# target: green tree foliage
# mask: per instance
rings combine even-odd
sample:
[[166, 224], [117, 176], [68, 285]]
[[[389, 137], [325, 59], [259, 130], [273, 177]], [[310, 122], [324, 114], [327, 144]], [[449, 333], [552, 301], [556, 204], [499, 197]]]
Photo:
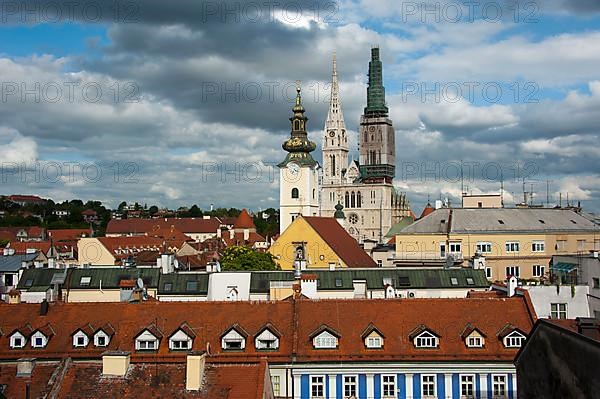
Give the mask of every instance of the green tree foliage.
[[241, 246], [232, 246], [225, 249], [220, 261], [222, 270], [225, 271], [239, 271], [241, 270], [264, 271], [280, 270], [279, 265], [275, 263], [274, 258], [270, 253], [257, 252], [249, 248]]

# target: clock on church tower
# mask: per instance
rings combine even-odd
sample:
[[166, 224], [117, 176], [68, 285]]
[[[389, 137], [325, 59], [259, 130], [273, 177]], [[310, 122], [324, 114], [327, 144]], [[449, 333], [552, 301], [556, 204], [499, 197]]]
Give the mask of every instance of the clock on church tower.
[[318, 216], [319, 204], [318, 169], [320, 165], [313, 158], [310, 153], [316, 149], [315, 143], [309, 140], [306, 130], [306, 123], [308, 119], [304, 114], [305, 110], [301, 101], [301, 90], [298, 86], [295, 104], [292, 110], [294, 115], [290, 118], [291, 126], [290, 138], [283, 143], [282, 148], [288, 153], [286, 157], [278, 166], [280, 170], [280, 234], [284, 231], [298, 215], [311, 216]]

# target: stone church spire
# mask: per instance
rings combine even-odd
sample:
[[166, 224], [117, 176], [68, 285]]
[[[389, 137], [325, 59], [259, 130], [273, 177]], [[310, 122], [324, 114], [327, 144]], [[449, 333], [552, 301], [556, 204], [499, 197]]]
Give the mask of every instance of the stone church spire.
[[339, 98], [339, 90], [337, 69], [336, 55], [334, 51], [333, 58], [332, 79], [331, 83], [330, 104], [327, 119], [325, 125], [325, 130], [340, 129], [345, 129], [345, 124], [342, 110], [341, 105]]

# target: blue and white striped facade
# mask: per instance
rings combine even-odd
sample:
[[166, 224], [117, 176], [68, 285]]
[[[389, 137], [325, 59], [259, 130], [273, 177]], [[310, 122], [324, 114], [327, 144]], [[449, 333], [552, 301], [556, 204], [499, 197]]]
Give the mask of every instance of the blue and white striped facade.
[[[279, 398], [302, 399], [347, 399], [344, 395], [344, 377], [355, 376], [357, 399], [432, 399], [461, 399], [465, 398], [486, 399], [494, 399], [498, 398], [517, 399], [516, 368], [511, 363], [447, 363], [431, 364], [417, 363], [373, 364], [344, 363], [340, 364], [316, 364], [271, 365], [271, 376], [278, 376], [279, 388]], [[434, 376], [435, 396], [426, 396], [422, 390], [422, 376]], [[383, 396], [383, 377], [394, 376], [395, 382], [395, 396]], [[473, 381], [473, 396], [461, 396], [461, 379], [464, 375]], [[313, 376], [323, 382], [323, 396], [313, 396], [312, 387]], [[496, 383], [504, 386], [504, 395], [494, 395], [494, 376], [497, 380]]]

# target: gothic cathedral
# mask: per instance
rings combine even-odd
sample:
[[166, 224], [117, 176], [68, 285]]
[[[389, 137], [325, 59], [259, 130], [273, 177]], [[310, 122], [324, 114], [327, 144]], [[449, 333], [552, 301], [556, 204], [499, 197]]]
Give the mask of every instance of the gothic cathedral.
[[359, 138], [359, 161], [349, 162], [349, 153], [348, 136], [340, 103], [336, 61], [334, 55], [330, 105], [327, 119], [325, 123], [323, 143], [323, 171], [321, 191], [320, 216], [334, 216], [338, 202], [343, 206], [346, 218], [345, 229], [361, 243], [366, 239], [382, 242], [389, 229], [403, 217], [411, 214], [409, 204], [405, 194], [397, 191], [393, 184], [395, 173], [395, 132], [391, 121], [388, 116], [388, 109], [385, 103], [385, 91], [382, 78], [382, 64], [379, 58], [379, 48], [372, 48], [368, 74], [367, 105], [360, 119]]

